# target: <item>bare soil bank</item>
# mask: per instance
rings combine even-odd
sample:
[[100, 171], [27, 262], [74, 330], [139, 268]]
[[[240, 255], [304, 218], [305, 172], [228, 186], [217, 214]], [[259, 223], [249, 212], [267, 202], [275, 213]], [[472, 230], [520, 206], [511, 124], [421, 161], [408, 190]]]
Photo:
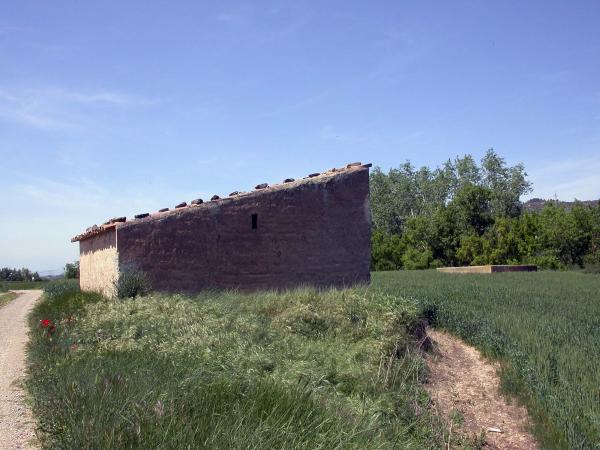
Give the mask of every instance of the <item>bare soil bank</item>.
[[500, 380], [497, 374], [498, 365], [484, 359], [477, 350], [445, 332], [429, 329], [428, 334], [435, 344], [435, 350], [428, 358], [430, 377], [427, 387], [435, 405], [447, 419], [453, 416], [461, 417], [464, 421], [461, 426], [462, 430], [456, 431], [478, 436], [484, 433], [486, 447], [494, 449], [508, 449], [527, 450], [537, 448], [535, 439], [528, 430], [530, 421], [525, 408], [513, 403], [509, 403], [500, 390]]

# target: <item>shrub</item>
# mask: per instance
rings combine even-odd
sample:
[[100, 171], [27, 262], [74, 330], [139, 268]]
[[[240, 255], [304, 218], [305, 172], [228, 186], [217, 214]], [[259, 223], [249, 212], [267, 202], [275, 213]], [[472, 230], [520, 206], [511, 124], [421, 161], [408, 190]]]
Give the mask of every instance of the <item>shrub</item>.
[[588, 254], [583, 257], [584, 271], [588, 273], [600, 274], [600, 251], [595, 254]]
[[397, 270], [398, 268], [394, 263], [388, 260], [375, 260], [374, 264], [373, 265], [373, 270], [378, 271], [390, 271]]
[[371, 241], [372, 247], [371, 268], [378, 271], [395, 270], [402, 268], [402, 254], [404, 250], [402, 241], [400, 235], [392, 235], [384, 233], [378, 230], [374, 230]]
[[139, 269], [130, 266], [121, 272], [115, 286], [115, 290], [118, 298], [124, 299], [125, 298], [133, 298], [146, 295], [152, 291], [150, 280], [146, 273]]
[[404, 254], [402, 258], [404, 268], [408, 270], [420, 270], [429, 268], [429, 267], [433, 260], [432, 252], [429, 250], [420, 251], [414, 248], [409, 248]]
[[461, 237], [460, 242], [460, 246], [456, 252], [456, 256], [457, 260], [460, 265], [478, 265], [483, 264], [481, 260], [484, 253], [484, 238], [476, 235], [466, 235]]
[[594, 263], [590, 264], [585, 264], [584, 268], [584, 272], [587, 273], [596, 274], [600, 274], [600, 264]]
[[557, 270], [566, 268], [557, 256], [550, 254], [540, 255], [531, 257], [526, 260], [526, 263], [531, 264], [537, 265], [541, 269]]
[[584, 269], [584, 272], [592, 274], [600, 274], [600, 265], [586, 265]]
[[61, 280], [55, 280], [48, 283], [44, 286], [44, 293], [48, 298], [53, 299], [64, 295], [77, 293], [80, 291], [79, 282], [77, 279], [70, 279], [68, 280], [65, 279]]

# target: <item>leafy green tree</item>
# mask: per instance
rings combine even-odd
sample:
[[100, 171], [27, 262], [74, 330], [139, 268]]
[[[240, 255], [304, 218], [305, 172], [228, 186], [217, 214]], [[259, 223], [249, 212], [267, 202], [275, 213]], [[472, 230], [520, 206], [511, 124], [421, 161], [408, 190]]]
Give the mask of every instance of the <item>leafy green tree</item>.
[[376, 228], [388, 233], [402, 234], [405, 224], [410, 218], [433, 212], [439, 206], [445, 204], [450, 191], [452, 180], [447, 168], [438, 168], [432, 171], [425, 166], [417, 170], [408, 162], [384, 174], [377, 166], [373, 172], [370, 179], [371, 191], [371, 205], [374, 224]]
[[406, 210], [401, 204], [403, 196], [397, 194], [397, 188], [389, 175], [384, 174], [379, 167], [375, 167], [370, 177], [370, 201], [374, 228], [384, 233], [401, 233]]
[[428, 249], [420, 250], [412, 247], [407, 249], [402, 258], [404, 268], [408, 270], [419, 270], [426, 269], [432, 267], [433, 259], [432, 252]]
[[580, 203], [568, 208], [549, 203], [539, 212], [523, 212], [520, 197], [532, 189], [523, 165], [510, 166], [491, 148], [479, 164], [469, 155], [446, 161], [441, 167], [416, 169], [408, 162], [386, 174], [376, 167], [371, 177], [371, 201], [373, 210], [374, 228], [372, 243], [372, 267], [376, 270], [419, 269], [448, 265], [458, 265], [532, 263], [544, 268], [554, 269], [582, 266], [596, 267], [600, 272], [600, 204], [592, 207]]
[[72, 263], [67, 263], [65, 266], [64, 275], [65, 273], [64, 277], [68, 279], [78, 279], [80, 275], [79, 266], [79, 261], [76, 261]]
[[456, 158], [453, 163], [449, 161], [445, 164], [451, 175], [450, 175], [453, 181], [452, 188], [452, 193], [456, 192], [466, 185], [481, 185], [481, 170], [474, 159], [471, 155], [464, 155], [466, 156]]
[[480, 265], [485, 263], [484, 252], [484, 238], [474, 234], [460, 236], [460, 244], [456, 252], [456, 257], [458, 264], [466, 266], [471, 265]]
[[520, 199], [522, 195], [531, 192], [531, 183], [525, 178], [528, 176], [522, 163], [512, 167], [507, 167], [504, 159], [497, 154], [493, 149], [489, 149], [481, 162], [482, 170], [482, 185], [490, 190], [491, 195], [490, 202], [492, 212], [495, 218], [504, 216], [513, 217], [519, 216], [521, 212], [521, 204]]
[[453, 210], [458, 221], [458, 225], [462, 232], [467, 234], [474, 233], [481, 236], [493, 222], [493, 218], [491, 208], [492, 193], [490, 189], [474, 185], [466, 185], [460, 189], [448, 207]]
[[402, 268], [402, 258], [405, 248], [403, 243], [399, 235], [388, 234], [376, 229], [372, 235], [371, 268], [376, 271], [395, 270]]
[[432, 169], [424, 166], [417, 170], [409, 161], [389, 170], [386, 175], [378, 166], [372, 172], [370, 181], [371, 187], [371, 203], [374, 227], [388, 233], [402, 235], [408, 219], [424, 214], [428, 215], [435, 214], [440, 207], [446, 205], [468, 186], [487, 188], [490, 192], [490, 211], [493, 217], [509, 216], [514, 217], [520, 214], [520, 197], [530, 191], [532, 185], [526, 180], [527, 175], [522, 164], [511, 167], [507, 166], [504, 160], [491, 148], [483, 158], [479, 167], [472, 156], [467, 155], [446, 161], [442, 166]]
[[549, 204], [540, 212], [540, 230], [541, 244], [544, 254], [556, 256], [562, 264], [568, 266], [577, 263], [578, 255], [581, 245], [582, 231], [577, 229], [573, 214], [568, 211], [564, 208]]
[[0, 281], [38, 281], [42, 279], [37, 272], [32, 272], [29, 268], [24, 268], [18, 269], [5, 267], [0, 270]]
[[600, 201], [594, 208], [590, 208], [589, 217], [589, 231], [588, 248], [586, 249], [586, 253], [583, 258], [584, 265], [589, 266], [595, 266], [595, 271], [599, 271], [600, 267]]

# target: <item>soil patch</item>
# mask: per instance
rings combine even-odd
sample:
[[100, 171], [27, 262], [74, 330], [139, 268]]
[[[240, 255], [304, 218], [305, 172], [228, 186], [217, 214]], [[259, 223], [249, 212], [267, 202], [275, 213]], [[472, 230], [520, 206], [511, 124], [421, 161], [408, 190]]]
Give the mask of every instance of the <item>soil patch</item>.
[[430, 394], [435, 407], [447, 418], [458, 418], [459, 426], [458, 432], [473, 436], [485, 436], [484, 448], [528, 450], [537, 448], [536, 442], [530, 431], [530, 420], [526, 408], [507, 400], [500, 390], [500, 380], [498, 375], [499, 365], [484, 358], [477, 350], [445, 332], [429, 329], [428, 334], [435, 344], [434, 352], [427, 357], [430, 370], [430, 376], [426, 387]]

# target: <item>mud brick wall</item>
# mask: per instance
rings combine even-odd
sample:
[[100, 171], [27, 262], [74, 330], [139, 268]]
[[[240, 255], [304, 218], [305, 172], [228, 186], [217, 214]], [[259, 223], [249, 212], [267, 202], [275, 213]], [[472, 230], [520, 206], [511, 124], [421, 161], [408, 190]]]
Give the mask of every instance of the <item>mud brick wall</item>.
[[80, 287], [82, 291], [88, 291], [99, 292], [108, 297], [112, 297], [114, 293], [114, 283], [117, 278], [119, 273], [117, 249], [116, 242], [116, 232], [114, 229], [90, 239], [84, 240], [80, 242]]
[[[369, 282], [371, 220], [369, 202], [369, 172], [367, 168], [359, 168], [342, 173], [325, 175], [313, 180], [304, 180], [300, 183], [284, 184], [234, 198], [229, 198], [172, 212], [161, 217], [122, 224], [117, 231], [118, 260], [121, 271], [128, 266], [134, 266], [148, 273], [156, 290], [191, 292], [209, 288], [238, 288], [249, 290], [269, 288], [281, 289], [305, 284], [315, 286], [341, 286]], [[252, 227], [255, 214], [256, 229]]]

